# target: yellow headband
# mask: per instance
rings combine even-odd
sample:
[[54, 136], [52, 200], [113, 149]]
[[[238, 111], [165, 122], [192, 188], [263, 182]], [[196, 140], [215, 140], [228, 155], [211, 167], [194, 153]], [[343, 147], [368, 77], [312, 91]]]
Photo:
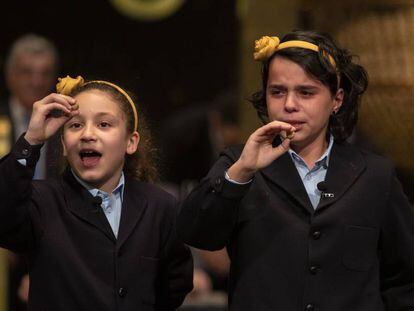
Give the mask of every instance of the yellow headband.
[[70, 95], [73, 90], [78, 87], [81, 87], [88, 84], [93, 83], [104, 84], [110, 86], [114, 88], [124, 96], [128, 101], [133, 111], [134, 117], [134, 131], [137, 131], [138, 125], [138, 116], [136, 108], [134, 103], [130, 96], [120, 87], [110, 82], [100, 80], [96, 80], [90, 81], [85, 83], [83, 77], [79, 76], [75, 79], [70, 77], [69, 75], [64, 78], [58, 78], [58, 82], [56, 86], [57, 93], [64, 95]]
[[[284, 49], [297, 47], [312, 50], [319, 53], [319, 47], [316, 45], [307, 41], [293, 40], [280, 43], [280, 38], [276, 37], [263, 36], [263, 37], [255, 41], [255, 45], [254, 60], [259, 61], [265, 61], [271, 57], [275, 52]], [[338, 85], [338, 89], [340, 84], [340, 75], [337, 69], [336, 63], [333, 57], [327, 52], [323, 51], [323, 55], [327, 57], [330, 63], [337, 73]]]

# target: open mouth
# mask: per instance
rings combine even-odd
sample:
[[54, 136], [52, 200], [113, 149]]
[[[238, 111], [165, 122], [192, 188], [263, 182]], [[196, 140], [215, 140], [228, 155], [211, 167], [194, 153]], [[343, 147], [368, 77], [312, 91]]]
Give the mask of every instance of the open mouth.
[[91, 167], [96, 166], [99, 162], [99, 161], [102, 156], [102, 154], [94, 150], [89, 150], [83, 149], [85, 150], [81, 150], [79, 154], [82, 164], [86, 167]]

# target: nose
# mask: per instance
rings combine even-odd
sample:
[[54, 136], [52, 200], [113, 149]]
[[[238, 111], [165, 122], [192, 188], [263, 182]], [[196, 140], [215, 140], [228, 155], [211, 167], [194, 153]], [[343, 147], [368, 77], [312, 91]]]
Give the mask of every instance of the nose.
[[82, 141], [92, 141], [96, 140], [96, 135], [93, 124], [87, 123], [83, 128], [81, 138]]
[[30, 78], [30, 82], [33, 88], [40, 90], [42, 90], [44, 93], [45, 91], [47, 92], [50, 87], [51, 81], [53, 80], [52, 76], [47, 73], [41, 72], [37, 72], [37, 71], [32, 73]]
[[297, 111], [298, 107], [298, 103], [297, 100], [298, 100], [293, 92], [288, 92], [287, 97], [286, 95], [285, 103], [284, 107], [287, 112], [290, 112]]
[[38, 74], [34, 74], [32, 78], [32, 83], [33, 87], [38, 88], [36, 89], [41, 89], [45, 85], [45, 81], [44, 77]]

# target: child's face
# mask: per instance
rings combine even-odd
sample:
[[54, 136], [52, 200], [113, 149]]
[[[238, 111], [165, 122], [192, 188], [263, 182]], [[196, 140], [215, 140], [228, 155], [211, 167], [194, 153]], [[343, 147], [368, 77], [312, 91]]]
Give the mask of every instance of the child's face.
[[76, 175], [89, 184], [95, 187], [110, 193], [118, 183], [124, 163], [125, 154], [132, 154], [136, 151], [139, 141], [139, 137], [138, 133], [128, 134], [126, 128], [126, 120], [123, 112], [115, 101], [110, 96], [103, 92], [98, 90], [90, 90], [78, 94], [75, 98], [79, 107], [79, 115], [72, 118], [65, 124], [62, 139], [64, 154]]
[[296, 128], [296, 133], [291, 143], [292, 147], [306, 147], [314, 144], [318, 145], [324, 143], [330, 115], [339, 109], [342, 103], [343, 95], [342, 88], [333, 97], [328, 87], [312, 77], [308, 74], [297, 64], [283, 57], [275, 57], [270, 63], [266, 97], [268, 114], [271, 121], [275, 120], [282, 121], [289, 123]]

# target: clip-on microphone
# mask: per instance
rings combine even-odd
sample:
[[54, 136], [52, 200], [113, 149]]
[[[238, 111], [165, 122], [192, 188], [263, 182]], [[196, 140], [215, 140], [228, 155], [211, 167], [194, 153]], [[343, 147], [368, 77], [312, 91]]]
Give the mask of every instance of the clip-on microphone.
[[334, 193], [332, 193], [326, 192], [328, 188], [326, 182], [324, 181], [317, 183], [317, 188], [320, 192], [321, 190], [321, 198], [334, 198]]

